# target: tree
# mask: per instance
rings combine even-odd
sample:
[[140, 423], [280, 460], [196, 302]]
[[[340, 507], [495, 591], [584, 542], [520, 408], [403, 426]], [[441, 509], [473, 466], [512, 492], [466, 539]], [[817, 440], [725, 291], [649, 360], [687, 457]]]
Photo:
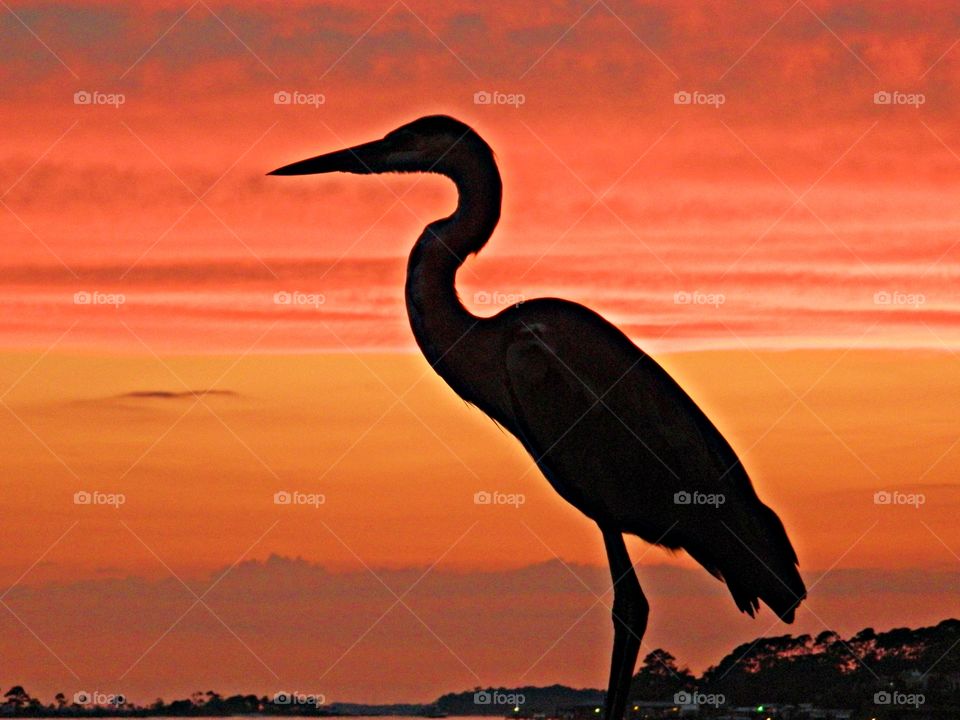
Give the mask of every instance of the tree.
[[14, 686], [4, 695], [5, 699], [5, 704], [16, 709], [21, 709], [30, 704], [31, 698], [21, 685]]
[[631, 686], [631, 698], [641, 700], [668, 700], [679, 691], [692, 688], [694, 684], [694, 678], [686, 668], [678, 668], [675, 657], [664, 649], [656, 649], [648, 654], [644, 659], [640, 669], [634, 677]]

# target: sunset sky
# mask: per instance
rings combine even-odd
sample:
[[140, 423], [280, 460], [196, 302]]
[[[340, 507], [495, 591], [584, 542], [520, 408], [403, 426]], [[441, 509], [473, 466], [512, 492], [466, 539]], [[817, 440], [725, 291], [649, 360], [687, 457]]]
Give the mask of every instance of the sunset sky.
[[[955, 614], [960, 583], [960, 433], [960, 95], [960, 8], [949, 2], [627, 2], [623, 0], [467, 3], [412, 0], [291, 2], [0, 2], [0, 242], [0, 484], [5, 510], [0, 528], [0, 685], [20, 684], [41, 697], [92, 689], [145, 701], [195, 692], [316, 692], [338, 701], [419, 701], [480, 685], [605, 685], [610, 641], [608, 574], [597, 528], [555, 495], [515, 440], [453, 395], [418, 355], [401, 296], [407, 253], [422, 227], [454, 207], [454, 187], [438, 176], [266, 178], [277, 165], [378, 137], [423, 114], [447, 113], [472, 125], [494, 148], [504, 181], [504, 217], [489, 246], [459, 272], [460, 297], [482, 316], [522, 298], [557, 295], [589, 305], [616, 323], [672, 373], [724, 432], [793, 538], [811, 595], [789, 629], [764, 610], [755, 621], [740, 614], [724, 588], [688, 559], [630, 541], [652, 612], [643, 652], [664, 646], [697, 672], [757, 635], [929, 624]], [[475, 492], [522, 493], [520, 507], [476, 505]], [[324, 495], [318, 507], [275, 505], [280, 491]], [[77, 493], [123, 494], [120, 507], [75, 504]], [[876, 492], [918, 496], [916, 505], [876, 504]], [[514, 104], [475, 103], [478, 92], [516, 98]]]

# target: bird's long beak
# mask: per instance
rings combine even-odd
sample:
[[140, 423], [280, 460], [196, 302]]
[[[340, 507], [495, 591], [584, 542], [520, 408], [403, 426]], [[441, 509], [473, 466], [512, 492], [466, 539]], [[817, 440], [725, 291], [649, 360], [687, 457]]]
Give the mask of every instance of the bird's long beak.
[[382, 139], [307, 159], [283, 166], [266, 174], [279, 176], [316, 174], [336, 172], [346, 172], [360, 174], [367, 174], [381, 172], [388, 150], [385, 143]]

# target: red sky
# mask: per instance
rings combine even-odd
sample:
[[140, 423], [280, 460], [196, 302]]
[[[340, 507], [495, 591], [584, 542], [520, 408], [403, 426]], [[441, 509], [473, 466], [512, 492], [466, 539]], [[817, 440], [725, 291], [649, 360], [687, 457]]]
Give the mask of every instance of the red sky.
[[[13, 57], [3, 64], [3, 113], [10, 140], [0, 163], [4, 205], [3, 300], [16, 309], [2, 326], [4, 345], [45, 347], [63, 325], [79, 320], [66, 345], [137, 348], [130, 336], [114, 332], [116, 314], [163, 351], [243, 349], [276, 321], [265, 348], [338, 350], [336, 337], [317, 333], [316, 312], [273, 305], [277, 289], [323, 294], [323, 322], [352, 347], [411, 349], [399, 295], [405, 252], [423, 224], [449, 208], [453, 194], [444, 179], [327, 177], [290, 181], [262, 176], [277, 164], [376, 136], [423, 113], [449, 112], [475, 125], [496, 149], [506, 183], [505, 218], [490, 249], [461, 274], [464, 297], [558, 293], [588, 302], [663, 347], [842, 344], [876, 321], [865, 342], [887, 346], [956, 344], [956, 188], [959, 166], [953, 83], [957, 69], [950, 4], [767, 4], [749, 12], [735, 5], [538, 3], [536, 13], [493, 2], [484, 12], [454, 3], [397, 3], [287, 5], [284, 9], [241, 4], [161, 4], [11, 5], [47, 47], [7, 11], [0, 32]], [[76, 291], [123, 291], [127, 302], [119, 313], [97, 313], [71, 304]], [[322, 106], [276, 106], [272, 96], [280, 90], [324, 94]], [[473, 94], [485, 90], [524, 94], [521, 107], [473, 104]], [[723, 93], [722, 107], [674, 105], [676, 91]], [[874, 105], [877, 91], [924, 94], [921, 107]], [[77, 91], [124, 94], [121, 107], [72, 104]], [[676, 305], [675, 292], [723, 294], [722, 307]], [[922, 295], [922, 304], [876, 305], [876, 292]]]
[[[272, 692], [286, 685], [344, 700], [426, 700], [443, 691], [491, 683], [603, 685], [610, 627], [601, 605], [551, 647], [593, 600], [578, 577], [603, 590], [602, 550], [590, 525], [555, 497], [514, 442], [451, 395], [415, 354], [401, 300], [406, 252], [424, 224], [450, 212], [454, 189], [438, 177], [267, 178], [264, 172], [291, 161], [373, 138], [423, 114], [447, 112], [473, 125], [495, 148], [505, 185], [504, 218], [489, 247], [460, 272], [460, 295], [482, 315], [519, 297], [558, 295], [589, 304], [616, 322], [675, 373], [735, 444], [762, 493], [788, 522], [813, 594], [797, 629], [881, 627], [935, 621], [950, 613], [957, 572], [955, 412], [958, 403], [960, 130], [956, 125], [960, 10], [948, 3], [824, 2], [709, 3], [671, 2], [437, 3], [404, 1], [299, 3], [11, 2], [0, 10], [0, 112], [6, 132], [0, 151], [0, 389], [6, 519], [0, 572], [6, 585], [1, 680], [42, 693], [95, 688], [145, 699], [202, 689]], [[784, 628], [740, 617], [713, 580], [684, 560], [635, 544], [653, 609], [649, 639], [700, 670], [738, 642]], [[480, 488], [525, 493], [523, 508], [485, 513], [471, 502]], [[276, 508], [271, 495], [286, 488], [326, 494], [322, 509]], [[120, 510], [74, 506], [76, 490], [125, 493]], [[876, 506], [877, 490], [924, 493], [920, 509]], [[395, 599], [377, 577], [400, 593], [440, 557], [438, 565], [385, 620], [362, 634]], [[193, 599], [177, 576], [198, 593], [239, 561], [202, 605], [164, 635]], [[277, 91], [323, 94], [319, 106], [276, 105]], [[232, 392], [204, 399], [128, 395], [213, 388]], [[474, 93], [523, 94], [521, 106], [474, 104]], [[721, 106], [675, 104], [677, 92], [722, 94]], [[77, 93], [123, 94], [120, 106], [74, 104]], [[75, 293], [122, 295], [119, 306], [75, 303]], [[277, 305], [278, 291], [315, 295], [317, 304]], [[877, 92], [919, 96], [916, 104], [875, 104]]]

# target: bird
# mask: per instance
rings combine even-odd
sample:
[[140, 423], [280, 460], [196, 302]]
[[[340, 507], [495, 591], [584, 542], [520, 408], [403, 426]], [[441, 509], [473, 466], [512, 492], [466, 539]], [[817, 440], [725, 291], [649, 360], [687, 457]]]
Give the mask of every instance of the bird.
[[400, 126], [376, 140], [285, 165], [267, 175], [435, 173], [453, 180], [459, 198], [452, 214], [427, 225], [410, 252], [406, 271], [405, 302], [413, 337], [432, 369], [464, 400], [486, 414], [520, 441], [554, 490], [599, 527], [611, 573], [613, 644], [603, 718], [622, 720], [650, 609], [623, 538], [629, 534], [671, 551], [684, 551], [727, 586], [738, 609], [754, 617], [762, 602], [788, 624], [807, 595], [795, 550], [778, 515], [760, 500], [741, 461], [722, 434], [681, 386], [652, 358], [609, 321], [581, 304], [551, 297], [521, 301], [490, 317], [476, 317], [460, 301], [455, 284], [458, 269], [486, 245], [501, 218], [503, 185], [493, 150], [472, 127], [448, 115], [429, 115]]

